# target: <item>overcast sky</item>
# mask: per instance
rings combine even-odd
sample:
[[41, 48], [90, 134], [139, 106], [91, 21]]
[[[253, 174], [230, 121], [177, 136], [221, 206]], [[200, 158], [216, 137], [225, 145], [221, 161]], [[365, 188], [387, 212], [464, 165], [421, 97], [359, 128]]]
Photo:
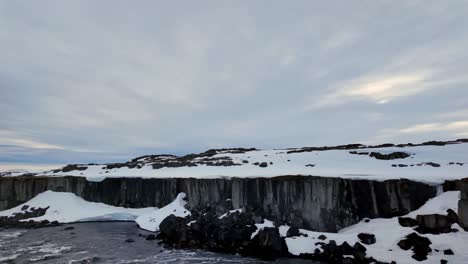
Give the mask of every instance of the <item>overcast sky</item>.
[[43, 164], [125, 160], [140, 154], [157, 153], [189, 153], [217, 147], [250, 146], [261, 148], [273, 148], [354, 143], [417, 142], [432, 139], [442, 140], [468, 137], [468, 1], [462, 1], [199, 1], [43, 1], [0, 0], [0, 163]]

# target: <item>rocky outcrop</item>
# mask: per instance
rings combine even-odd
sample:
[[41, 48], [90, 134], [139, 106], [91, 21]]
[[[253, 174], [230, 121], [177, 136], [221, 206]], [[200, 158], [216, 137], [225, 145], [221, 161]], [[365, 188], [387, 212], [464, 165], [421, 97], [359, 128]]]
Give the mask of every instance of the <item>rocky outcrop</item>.
[[[389, 143], [377, 145], [350, 144], [344, 145], [333, 146], [315, 147], [307, 147], [291, 149], [286, 153], [296, 153], [316, 151], [339, 150], [345, 150], [368, 149], [372, 149], [383, 148], [394, 147], [403, 148], [421, 146], [444, 146], [448, 145], [464, 143], [468, 143], [468, 139], [457, 139], [459, 140], [447, 141], [430, 141], [417, 144], [410, 143], [404, 144], [393, 144]], [[357, 153], [351, 153], [354, 154], [359, 154]], [[368, 154], [363, 154], [366, 155]]]
[[[238, 211], [227, 212], [219, 209], [228, 208], [223, 204], [205, 208], [199, 213], [195, 213], [185, 218], [177, 217], [173, 215], [167, 217], [161, 223], [157, 237], [167, 248], [184, 249], [202, 249], [219, 252], [259, 258], [267, 260], [272, 260], [282, 257], [297, 257], [334, 263], [360, 264], [375, 263], [381, 263], [366, 254], [366, 247], [358, 242], [351, 246], [346, 242], [339, 245], [333, 240], [317, 243], [318, 248], [311, 254], [296, 256], [290, 254], [286, 241], [286, 237], [308, 236], [295, 227], [289, 227], [286, 236], [280, 233], [280, 227], [266, 224], [260, 213], [253, 211], [242, 212]], [[371, 234], [358, 234], [369, 245], [375, 243], [375, 236]], [[318, 239], [325, 240], [325, 236], [321, 235]]]
[[26, 205], [21, 208], [21, 212], [15, 213], [11, 216], [0, 216], [0, 227], [28, 228], [36, 228], [50, 226], [55, 226], [60, 224], [56, 221], [52, 222], [45, 220], [37, 222], [32, 220], [28, 221], [23, 221], [31, 218], [43, 216], [49, 208], [40, 208], [30, 207]]
[[428, 238], [421, 236], [416, 233], [412, 233], [398, 243], [398, 245], [401, 249], [406, 250], [412, 250], [414, 254], [411, 257], [418, 261], [423, 261], [427, 259], [427, 255], [433, 250], [429, 247], [432, 243]]
[[138, 208], [151, 206], [162, 207], [170, 203], [179, 192], [186, 192], [189, 198], [187, 208], [195, 211], [231, 198], [234, 209], [247, 208], [261, 212], [266, 218], [278, 222], [291, 223], [298, 227], [312, 230], [333, 232], [356, 223], [364, 218], [389, 217], [403, 215], [418, 208], [436, 194], [436, 186], [405, 180], [390, 180], [381, 182], [366, 180], [357, 180], [304, 176], [285, 176], [270, 178], [235, 178], [205, 179], [183, 178], [157, 179], [127, 178], [109, 178], [99, 182], [91, 182], [81, 177], [31, 177], [0, 177], [0, 209], [7, 209], [28, 201], [36, 195], [47, 190], [71, 192], [89, 201], [106, 203], [111, 205]]

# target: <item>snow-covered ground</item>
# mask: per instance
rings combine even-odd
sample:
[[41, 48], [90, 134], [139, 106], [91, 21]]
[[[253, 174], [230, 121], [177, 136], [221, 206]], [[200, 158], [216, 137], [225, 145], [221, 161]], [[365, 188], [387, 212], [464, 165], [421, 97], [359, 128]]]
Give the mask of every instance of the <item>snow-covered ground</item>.
[[185, 217], [191, 214], [184, 206], [186, 205], [186, 200], [185, 202], [186, 194], [184, 193], [180, 193], [173, 202], [160, 209], [141, 215], [135, 220], [139, 227], [146, 230], [154, 232], [159, 230], [159, 226], [164, 219], [170, 215], [174, 215], [180, 217]]
[[[191, 177], [200, 178], [241, 177], [271, 177], [285, 175], [300, 175], [334, 177], [358, 179], [383, 180], [404, 178], [431, 183], [441, 183], [446, 180], [453, 180], [468, 177], [468, 144], [462, 143], [443, 146], [394, 147], [386, 148], [358, 149], [357, 152], [378, 152], [384, 154], [395, 152], [405, 152], [412, 155], [406, 159], [381, 160], [365, 155], [350, 154], [350, 150], [334, 150], [293, 153], [287, 154], [288, 150], [260, 150], [238, 153], [222, 152], [213, 156], [213, 158], [228, 157], [239, 166], [216, 166], [200, 165], [192, 167], [187, 166], [181, 167], [166, 167], [153, 169], [151, 162], [145, 163], [142, 159], [141, 168], [133, 168], [125, 167], [110, 169], [106, 169], [104, 165], [83, 165], [87, 169], [64, 172], [47, 171], [36, 175], [55, 176], [78, 176], [85, 177], [91, 181], [101, 181], [106, 178], [125, 177], [160, 178], [186, 178]], [[262, 167], [253, 164], [257, 162], [266, 162], [268, 167]], [[435, 167], [425, 164], [431, 162], [441, 166]], [[393, 167], [400, 164], [406, 165], [409, 167]], [[200, 160], [196, 158], [192, 161]]]
[[28, 205], [28, 209], [26, 211], [32, 208], [49, 208], [43, 216], [28, 219], [24, 221], [32, 220], [37, 221], [47, 220], [51, 222], [56, 220], [60, 223], [85, 222], [94, 221], [134, 221], [138, 216], [154, 212], [157, 208], [149, 208], [135, 209], [111, 206], [106, 204], [90, 202], [86, 201], [72, 193], [46, 191], [38, 195], [29, 201], [16, 207], [0, 212], [0, 216], [11, 216], [15, 213], [21, 213], [23, 206]]
[[[301, 230], [301, 232], [307, 234], [309, 237], [298, 237], [286, 238], [286, 242], [290, 253], [294, 255], [313, 253], [316, 249], [321, 247], [316, 245], [317, 242], [323, 242], [327, 243], [331, 240], [335, 240], [338, 245], [346, 242], [351, 245], [353, 245], [360, 240], [356, 236], [360, 233], [371, 233], [375, 235], [376, 239], [376, 243], [372, 245], [366, 245], [367, 251], [367, 255], [372, 257], [379, 261], [387, 262], [396, 261], [400, 263], [440, 263], [441, 259], [449, 260], [449, 263], [467, 263], [468, 259], [468, 233], [456, 224], [452, 225], [452, 228], [458, 229], [460, 232], [435, 235], [429, 234], [420, 235], [430, 239], [432, 251], [428, 256], [428, 260], [421, 262], [416, 261], [411, 257], [413, 253], [411, 250], [405, 251], [400, 248], [397, 243], [408, 235], [414, 232], [413, 228], [399, 226], [398, 217], [387, 219], [373, 219], [367, 223], [363, 221], [357, 224], [344, 229], [337, 233], [326, 233]], [[406, 215], [406, 217], [414, 218], [418, 215], [427, 214], [438, 214], [447, 215], [447, 209], [451, 209], [457, 211], [459, 196], [459, 191], [454, 191], [450, 192], [446, 192], [430, 200], [421, 208]], [[443, 250], [450, 249], [456, 254], [452, 256], [443, 255]], [[321, 235], [325, 235], [327, 240], [321, 240], [317, 237]], [[287, 231], [288, 227], [282, 227], [282, 229]], [[435, 252], [436, 248], [440, 252]]]

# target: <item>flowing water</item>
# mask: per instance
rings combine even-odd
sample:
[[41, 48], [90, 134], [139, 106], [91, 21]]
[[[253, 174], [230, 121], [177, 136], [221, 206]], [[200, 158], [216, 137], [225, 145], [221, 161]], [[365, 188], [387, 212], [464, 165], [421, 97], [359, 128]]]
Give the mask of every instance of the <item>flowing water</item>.
[[[281, 259], [274, 262], [267, 262], [255, 259], [232, 255], [214, 253], [198, 250], [169, 250], [162, 247], [155, 241], [148, 241], [137, 234], [147, 234], [138, 228], [134, 223], [115, 222], [113, 223], [84, 223], [37, 229], [6, 229], [0, 230], [0, 263], [63, 263], [67, 264], [102, 263], [122, 264], [127, 263], [266, 263], [280, 263], [284, 264], [301, 263], [318, 263], [311, 261], [292, 259]], [[74, 226], [73, 230], [64, 230], [64, 228]], [[133, 239], [133, 243], [126, 242], [127, 239]]]

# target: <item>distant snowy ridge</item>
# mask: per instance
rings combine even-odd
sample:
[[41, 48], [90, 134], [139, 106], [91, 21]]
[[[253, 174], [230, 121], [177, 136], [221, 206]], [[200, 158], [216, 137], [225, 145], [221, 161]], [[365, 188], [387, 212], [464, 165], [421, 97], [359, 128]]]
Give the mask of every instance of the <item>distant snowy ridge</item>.
[[460, 140], [445, 142], [428, 142], [420, 144], [410, 144], [398, 145], [386, 144], [374, 146], [368, 146], [357, 144], [329, 147], [312, 147], [276, 150], [238, 149], [225, 149], [211, 150], [198, 154], [192, 154], [183, 156], [165, 155], [150, 155], [136, 158], [124, 163], [98, 164], [71, 164], [56, 170], [39, 173], [34, 175], [41, 176], [70, 176], [85, 177], [90, 181], [101, 181], [107, 178], [134, 177], [141, 178], [210, 178], [233, 177], [271, 177], [289, 175], [317, 176], [375, 180], [379, 181], [402, 178], [430, 183], [439, 184], [447, 180], [454, 180], [463, 178], [468, 175], [468, 140]]
[[16, 213], [22, 213], [26, 212], [32, 208], [48, 208], [44, 215], [39, 217], [30, 218], [23, 221], [28, 221], [32, 220], [36, 222], [47, 220], [50, 222], [57, 221], [60, 223], [85, 222], [94, 221], [133, 221], [139, 216], [153, 212], [157, 208], [147, 208], [135, 209], [111, 206], [106, 204], [86, 201], [72, 193], [48, 191], [41, 193], [29, 201], [16, 207], [0, 212], [0, 217], [5, 216], [12, 216]]

